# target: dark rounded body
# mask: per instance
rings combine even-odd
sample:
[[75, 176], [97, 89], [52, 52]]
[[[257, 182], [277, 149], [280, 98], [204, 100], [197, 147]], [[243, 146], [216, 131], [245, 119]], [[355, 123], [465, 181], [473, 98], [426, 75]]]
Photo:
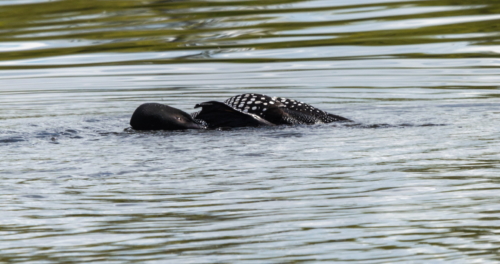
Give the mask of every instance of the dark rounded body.
[[130, 125], [137, 130], [169, 130], [192, 129], [203, 129], [205, 127], [197, 122], [188, 114], [178, 109], [166, 105], [155, 103], [145, 103], [138, 107], [133, 114], [130, 121]]
[[166, 105], [155, 103], [147, 103], [138, 107], [133, 114], [130, 123], [133, 128], [139, 130], [169, 130], [192, 129], [211, 129], [227, 127], [249, 127], [283, 125], [312, 124], [338, 122], [350, 122], [351, 120], [340, 116], [331, 114], [316, 108], [308, 104], [296, 100], [279, 97], [272, 97], [260, 94], [242, 94], [227, 99], [224, 103], [215, 101], [204, 102], [196, 105], [195, 108], [201, 108], [201, 111], [194, 113], [190, 115], [178, 109]]

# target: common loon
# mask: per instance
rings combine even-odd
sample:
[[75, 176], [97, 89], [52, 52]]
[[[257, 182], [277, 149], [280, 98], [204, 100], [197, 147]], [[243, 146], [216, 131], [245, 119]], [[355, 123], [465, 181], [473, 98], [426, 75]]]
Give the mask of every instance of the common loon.
[[136, 109], [131, 118], [130, 123], [133, 129], [140, 130], [169, 130], [192, 129], [206, 129], [244, 127], [309, 124], [313, 124], [337, 122], [352, 122], [349, 119], [320, 110], [308, 104], [296, 100], [279, 97], [272, 97], [260, 94], [255, 94], [251, 93], [234, 96], [223, 102], [211, 101], [196, 104], [194, 108], [201, 108], [200, 111], [190, 114], [184, 112], [180, 110], [166, 105], [155, 103], [147, 103], [143, 104]]

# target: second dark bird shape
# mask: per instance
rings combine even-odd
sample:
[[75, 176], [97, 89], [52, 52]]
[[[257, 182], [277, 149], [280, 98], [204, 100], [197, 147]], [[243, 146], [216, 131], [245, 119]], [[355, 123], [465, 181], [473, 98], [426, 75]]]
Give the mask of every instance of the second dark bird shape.
[[272, 97], [260, 94], [243, 94], [231, 97], [224, 102], [210, 101], [198, 104], [194, 107], [202, 110], [191, 114], [163, 104], [153, 103], [147, 103], [143, 104], [136, 109], [131, 118], [130, 123], [133, 129], [140, 130], [170, 130], [193, 129], [206, 129], [265, 126], [285, 125], [314, 124], [338, 122], [352, 122], [349, 119], [323, 111], [305, 103], [291, 99], [280, 97]]

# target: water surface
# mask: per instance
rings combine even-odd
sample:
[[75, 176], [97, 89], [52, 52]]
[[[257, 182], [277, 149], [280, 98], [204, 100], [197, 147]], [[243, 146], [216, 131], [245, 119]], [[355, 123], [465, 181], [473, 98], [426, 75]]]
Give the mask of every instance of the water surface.
[[[499, 40], [500, 4], [493, 1], [288, 1], [148, 1], [104, 0], [80, 1], [0, 1], [0, 84], [0, 147], [3, 153], [0, 163], [0, 237], [0, 262], [11, 263], [168, 263], [497, 263], [500, 259], [498, 234], [500, 230], [499, 182], [500, 137]], [[327, 111], [355, 120], [359, 125], [327, 124], [323, 125], [212, 131], [138, 132], [128, 129], [131, 113], [143, 102], [161, 102], [190, 112], [197, 103], [249, 92], [299, 99]]]

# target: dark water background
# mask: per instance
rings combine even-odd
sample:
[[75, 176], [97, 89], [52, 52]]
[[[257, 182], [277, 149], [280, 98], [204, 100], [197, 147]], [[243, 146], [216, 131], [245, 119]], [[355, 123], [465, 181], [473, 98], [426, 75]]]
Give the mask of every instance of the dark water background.
[[[259, 1], [150, 1], [92, 0], [88, 1], [0, 0], [0, 263], [423, 263], [498, 263], [500, 256], [500, 2], [488, 0], [377, 1], [367, 0]], [[161, 102], [190, 112], [195, 103], [224, 99], [246, 91], [297, 99], [361, 123], [357, 126], [327, 125], [213, 131], [151, 132], [138, 133], [126, 129], [132, 111], [143, 102]]]

